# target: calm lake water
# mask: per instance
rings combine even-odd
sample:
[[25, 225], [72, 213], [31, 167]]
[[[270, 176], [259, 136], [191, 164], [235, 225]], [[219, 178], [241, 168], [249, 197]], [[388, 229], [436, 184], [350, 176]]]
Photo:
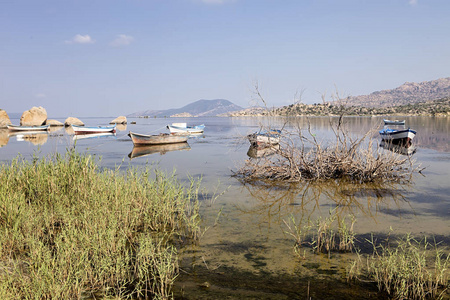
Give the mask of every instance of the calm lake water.
[[[450, 120], [446, 118], [420, 117], [406, 117], [406, 125], [418, 131], [413, 143], [416, 151], [411, 157], [424, 171], [415, 174], [410, 184], [359, 185], [330, 182], [317, 184], [305, 183], [281, 187], [266, 187], [243, 184], [230, 175], [248, 158], [249, 145], [245, 135], [267, 124], [292, 130], [299, 125], [305, 129], [307, 125], [306, 118], [285, 119], [243, 118], [226, 118], [128, 119], [137, 123], [121, 127], [115, 136], [78, 139], [74, 143], [74, 137], [64, 128], [39, 135], [9, 135], [8, 130], [0, 130], [0, 163], [7, 163], [19, 154], [30, 159], [35, 155], [43, 156], [56, 152], [64, 153], [73, 144], [79, 152], [88, 152], [102, 157], [101, 166], [125, 169], [129, 167], [151, 165], [169, 172], [175, 171], [180, 180], [188, 180], [189, 176], [202, 177], [202, 214], [205, 231], [198, 245], [191, 245], [181, 251], [181, 270], [174, 289], [176, 298], [195, 299], [304, 299], [309, 295], [312, 299], [378, 299], [377, 291], [367, 286], [346, 283], [347, 265], [355, 256], [351, 254], [315, 255], [305, 247], [302, 260], [293, 252], [294, 240], [289, 234], [287, 225], [293, 218], [302, 225], [335, 214], [339, 219], [356, 217], [355, 230], [361, 242], [373, 233], [378, 236], [412, 234], [420, 237], [425, 235], [434, 237], [448, 248], [450, 239]], [[204, 135], [190, 138], [187, 146], [154, 147], [143, 152], [133, 147], [127, 132], [154, 134], [168, 131], [165, 126], [173, 122], [186, 122], [191, 125], [206, 124]], [[350, 117], [344, 119], [351, 133], [358, 137], [373, 128], [382, 128], [382, 118]], [[328, 117], [310, 118], [312, 134], [325, 142], [332, 136]], [[87, 126], [105, 125], [114, 118], [83, 118]], [[205, 288], [203, 282], [208, 282], [209, 287]], [[375, 133], [373, 139], [380, 139]], [[11, 120], [17, 125], [19, 120]]]

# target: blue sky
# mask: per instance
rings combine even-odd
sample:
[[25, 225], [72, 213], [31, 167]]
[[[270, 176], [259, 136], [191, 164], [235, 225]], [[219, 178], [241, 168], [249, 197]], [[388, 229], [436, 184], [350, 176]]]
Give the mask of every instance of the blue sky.
[[269, 106], [279, 106], [293, 103], [295, 96], [301, 94], [303, 103], [320, 102], [323, 94], [328, 98], [337, 89], [341, 96], [354, 96], [397, 87], [405, 82], [422, 82], [450, 76], [450, 1], [446, 0], [285, 0], [33, 0], [0, 0], [0, 107], [10, 113], [22, 112], [34, 106], [44, 106], [50, 118], [126, 115], [140, 110], [178, 108], [200, 99], [226, 99], [244, 107], [253, 105], [255, 81]]

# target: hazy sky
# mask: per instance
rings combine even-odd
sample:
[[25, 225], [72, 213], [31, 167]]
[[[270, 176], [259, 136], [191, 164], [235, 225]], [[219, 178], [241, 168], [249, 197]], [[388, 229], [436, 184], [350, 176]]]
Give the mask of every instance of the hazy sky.
[[405, 82], [422, 82], [450, 76], [450, 1], [442, 0], [238, 0], [0, 0], [0, 107], [10, 113], [22, 112], [34, 106], [44, 106], [50, 118], [126, 115], [140, 110], [178, 108], [200, 99], [226, 99], [245, 107], [253, 105], [254, 82], [257, 82], [266, 101], [271, 107], [291, 104], [296, 94], [302, 94], [302, 101], [306, 103], [320, 102], [322, 93], [330, 96], [336, 87], [342, 96], [354, 96], [397, 87]]

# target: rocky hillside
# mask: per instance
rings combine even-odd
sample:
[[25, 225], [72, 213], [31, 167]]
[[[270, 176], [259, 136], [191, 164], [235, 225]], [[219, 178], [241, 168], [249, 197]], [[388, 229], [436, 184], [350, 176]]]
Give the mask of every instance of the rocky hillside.
[[300, 104], [292, 105], [274, 109], [275, 110], [267, 111], [261, 115], [285, 116], [323, 116], [332, 115], [336, 116], [341, 115], [368, 116], [385, 115], [397, 115], [406, 116], [410, 115], [423, 116], [450, 116], [450, 97], [440, 99], [420, 102], [411, 104], [382, 107], [349, 106], [336, 105], [336, 103], [314, 104], [315, 105]]
[[445, 98], [450, 96], [450, 77], [435, 80], [417, 83], [407, 82], [397, 88], [389, 90], [376, 91], [368, 95], [362, 95], [345, 99], [345, 105], [350, 106], [379, 107], [385, 107], [398, 106], [418, 103], [421, 102]]
[[189, 104], [181, 108], [164, 110], [150, 110], [138, 112], [128, 115], [128, 117], [191, 117], [212, 116], [216, 116], [227, 113], [227, 112], [241, 110], [242, 107], [235, 105], [231, 101], [223, 99], [216, 99], [214, 100], [199, 100]]

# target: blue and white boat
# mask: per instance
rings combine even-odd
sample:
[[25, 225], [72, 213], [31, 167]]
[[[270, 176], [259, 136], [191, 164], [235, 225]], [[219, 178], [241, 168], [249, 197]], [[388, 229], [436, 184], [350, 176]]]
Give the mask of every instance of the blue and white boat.
[[205, 125], [204, 124], [192, 126], [187, 126], [187, 123], [172, 123], [171, 125], [167, 125], [167, 127], [170, 131], [170, 133], [175, 134], [200, 134], [204, 132]]
[[409, 129], [411, 128], [399, 130], [397, 129], [385, 128], [381, 130], [380, 129], [379, 133], [381, 137], [382, 141], [390, 143], [397, 145], [403, 145], [407, 146], [411, 145], [412, 141], [416, 134], [416, 131]]
[[271, 130], [264, 130], [250, 134], [247, 136], [249, 141], [253, 146], [260, 147], [265, 147], [279, 144], [281, 135], [281, 130], [273, 129], [269, 129]]

